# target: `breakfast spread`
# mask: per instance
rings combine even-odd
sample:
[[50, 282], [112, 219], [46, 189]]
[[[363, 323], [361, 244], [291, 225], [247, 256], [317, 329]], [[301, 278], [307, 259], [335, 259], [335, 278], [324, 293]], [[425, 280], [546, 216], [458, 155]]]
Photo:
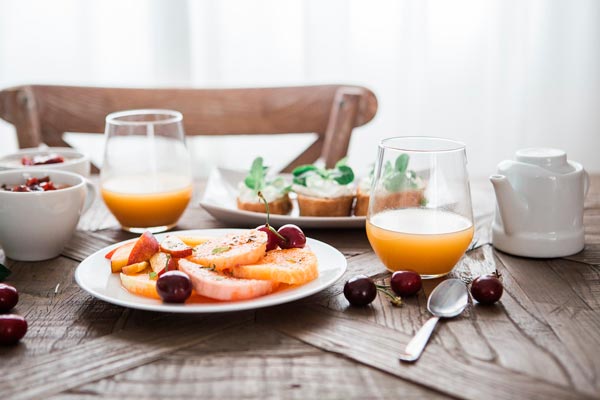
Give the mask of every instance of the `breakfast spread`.
[[123, 244], [105, 255], [110, 262], [112, 273], [119, 273], [121, 284], [130, 293], [171, 303], [182, 303], [190, 299], [195, 302], [236, 301], [256, 298], [293, 285], [301, 285], [318, 278], [318, 263], [316, 255], [305, 245], [306, 240], [303, 233], [299, 241], [297, 231], [292, 234], [289, 228], [279, 232], [267, 225], [269, 233], [264, 230], [255, 229], [231, 233], [218, 237], [208, 238], [168, 235], [160, 242], [148, 231], [141, 235], [137, 240]]
[[237, 199], [237, 205], [239, 209], [248, 211], [259, 212], [265, 212], [265, 207], [258, 195], [259, 190], [267, 201], [269, 205], [270, 213], [283, 215], [290, 212], [292, 205], [288, 194], [290, 190], [289, 184], [281, 176], [271, 180], [267, 180], [267, 167], [264, 166], [262, 157], [257, 157], [253, 162], [250, 170], [244, 181], [239, 183], [238, 187], [239, 193]]
[[49, 175], [41, 178], [34, 177], [26, 178], [25, 183], [23, 184], [14, 185], [2, 184], [0, 187], [1, 188], [6, 191], [17, 192], [28, 192], [49, 191], [63, 189], [69, 187], [69, 185], [59, 184], [55, 184], [51, 179], [50, 181]]

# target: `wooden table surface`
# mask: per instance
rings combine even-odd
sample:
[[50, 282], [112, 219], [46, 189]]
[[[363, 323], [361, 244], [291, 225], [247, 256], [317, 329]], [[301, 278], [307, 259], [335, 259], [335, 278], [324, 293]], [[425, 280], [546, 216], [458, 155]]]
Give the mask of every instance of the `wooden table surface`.
[[[18, 346], [0, 348], [0, 399], [190, 398], [219, 399], [230, 398], [371, 399], [382, 398], [551, 399], [600, 397], [600, 177], [595, 176], [585, 205], [586, 250], [567, 259], [536, 260], [514, 257], [494, 250], [488, 241], [493, 201], [489, 184], [473, 190], [477, 241], [451, 274], [465, 280], [498, 269], [503, 276], [505, 291], [500, 303], [490, 307], [470, 305], [460, 317], [440, 323], [421, 359], [415, 364], [400, 363], [396, 357], [419, 327], [427, 320], [426, 298], [438, 281], [427, 281], [418, 297], [406, 298], [404, 307], [395, 308], [381, 295], [368, 308], [350, 308], [341, 291], [346, 279], [361, 272], [382, 281], [390, 277], [368, 243], [364, 230], [307, 230], [308, 236], [327, 242], [340, 250], [348, 258], [348, 273], [333, 286], [312, 297], [286, 305], [252, 311], [207, 315], [167, 314], [126, 309], [97, 300], [79, 288], [72, 277], [78, 264], [93, 251], [134, 236], [121, 231], [99, 199], [81, 221], [76, 234], [60, 258], [36, 263], [5, 260], [12, 273], [8, 281], [20, 290], [20, 302], [14, 311], [28, 319], [29, 331]], [[218, 228], [223, 226], [198, 206], [199, 191], [176, 229]]]

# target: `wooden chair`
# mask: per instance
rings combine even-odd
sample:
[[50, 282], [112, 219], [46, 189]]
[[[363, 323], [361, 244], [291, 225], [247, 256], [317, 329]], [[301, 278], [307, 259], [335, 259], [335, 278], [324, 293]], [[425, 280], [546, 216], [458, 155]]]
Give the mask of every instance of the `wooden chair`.
[[174, 109], [183, 113], [186, 135], [276, 134], [297, 133], [317, 133], [318, 139], [283, 169], [289, 171], [298, 165], [313, 162], [319, 158], [323, 159], [327, 167], [332, 167], [336, 161], [346, 155], [353, 128], [366, 124], [374, 117], [377, 109], [377, 99], [371, 91], [363, 87], [340, 85], [244, 89], [135, 89], [29, 85], [0, 90], [0, 117], [16, 126], [19, 148], [39, 146], [42, 142], [50, 146], [67, 146], [62, 137], [65, 132], [99, 133], [104, 131], [105, 116], [111, 112], [130, 109], [153, 108]]

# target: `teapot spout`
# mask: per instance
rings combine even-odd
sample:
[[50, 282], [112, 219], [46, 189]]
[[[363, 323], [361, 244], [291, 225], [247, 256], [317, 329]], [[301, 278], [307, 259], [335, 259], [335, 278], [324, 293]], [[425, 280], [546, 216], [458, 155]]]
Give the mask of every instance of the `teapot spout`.
[[497, 201], [498, 208], [504, 229], [506, 234], [511, 234], [519, 231], [521, 226], [526, 219], [526, 215], [528, 208], [528, 204], [513, 188], [506, 176], [502, 175], [493, 175], [489, 178], [493, 186]]

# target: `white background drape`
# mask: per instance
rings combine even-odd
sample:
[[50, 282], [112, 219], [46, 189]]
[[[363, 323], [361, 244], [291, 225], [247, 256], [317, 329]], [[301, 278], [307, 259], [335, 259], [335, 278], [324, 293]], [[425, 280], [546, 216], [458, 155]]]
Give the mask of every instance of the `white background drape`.
[[[377, 144], [381, 138], [398, 135], [427, 135], [453, 138], [467, 143], [470, 174], [481, 177], [493, 172], [498, 161], [511, 157], [516, 149], [531, 146], [551, 146], [565, 149], [571, 158], [582, 162], [591, 171], [600, 172], [600, 1], [590, 0], [428, 0], [253, 0], [100, 0], [0, 0], [0, 87], [32, 83], [151, 87], [181, 86], [204, 87], [238, 87], [341, 83], [361, 84], [375, 91], [380, 108], [374, 122], [355, 131], [350, 148], [350, 163], [363, 172], [374, 159]], [[205, 139], [190, 144], [197, 164], [203, 168], [216, 163], [244, 168], [255, 155], [262, 154], [275, 165], [283, 164], [281, 148], [290, 148], [290, 154], [308, 139], [294, 138], [282, 146], [267, 139], [256, 145], [231, 146], [231, 142]], [[17, 149], [14, 135], [7, 124], [0, 124], [0, 155]], [[97, 152], [96, 145], [85, 148]]]

